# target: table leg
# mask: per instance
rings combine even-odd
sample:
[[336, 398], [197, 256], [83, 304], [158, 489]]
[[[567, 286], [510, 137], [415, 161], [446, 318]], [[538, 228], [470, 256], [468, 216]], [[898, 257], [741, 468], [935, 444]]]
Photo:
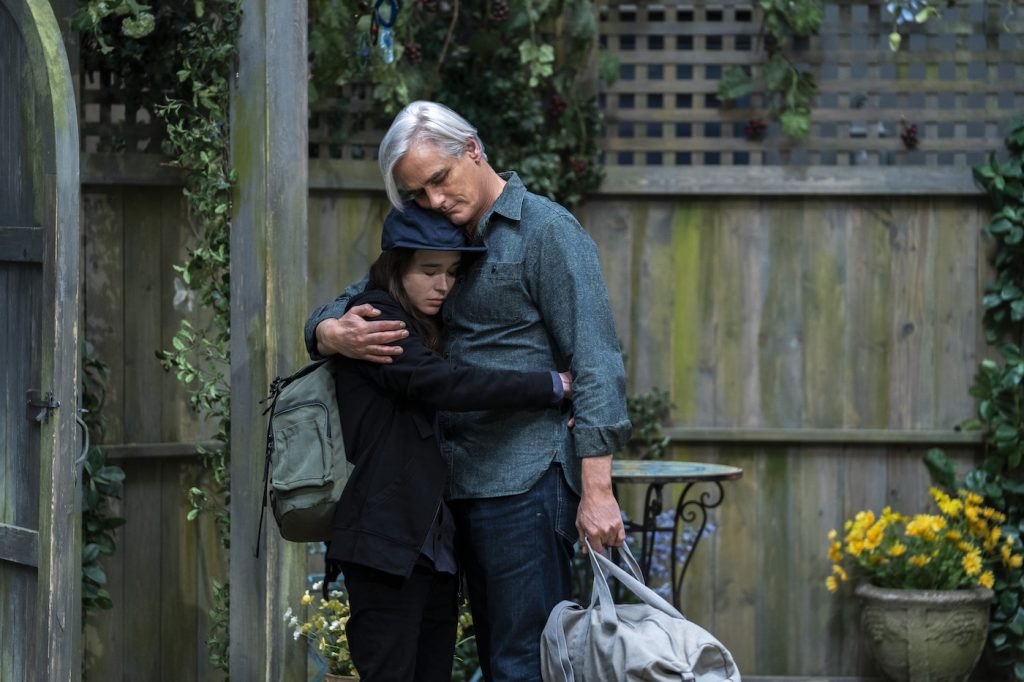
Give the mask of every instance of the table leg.
[[[672, 530], [670, 559], [671, 573], [673, 582], [672, 589], [673, 604], [680, 609], [680, 597], [684, 578], [697, 546], [703, 535], [708, 521], [708, 510], [718, 507], [723, 501], [724, 493], [720, 482], [691, 482], [686, 484], [678, 499]], [[680, 539], [680, 528], [684, 525], [697, 528], [692, 543], [686, 553], [684, 562], [677, 575], [677, 557], [675, 549]], [[714, 485], [714, 490], [704, 490], [692, 499], [686, 499], [695, 485]]]

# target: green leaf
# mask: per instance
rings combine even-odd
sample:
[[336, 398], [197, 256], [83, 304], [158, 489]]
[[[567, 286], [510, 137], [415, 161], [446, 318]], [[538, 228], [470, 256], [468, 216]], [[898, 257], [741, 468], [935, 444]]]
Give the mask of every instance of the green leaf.
[[743, 66], [733, 65], [725, 71], [719, 81], [718, 92], [720, 99], [728, 101], [738, 99], [750, 93], [753, 88], [753, 82], [750, 73]]
[[781, 114], [779, 118], [783, 133], [788, 136], [796, 138], [805, 138], [809, 132], [810, 124], [810, 117], [808, 112], [802, 111], [787, 110]]
[[896, 52], [900, 49], [900, 47], [902, 40], [902, 36], [898, 32], [894, 31], [888, 35], [888, 41], [889, 47], [891, 51]]
[[956, 489], [956, 480], [955, 463], [949, 458], [945, 454], [941, 449], [933, 448], [928, 451], [924, 457], [924, 461], [933, 482], [940, 487], [948, 491], [952, 491]]

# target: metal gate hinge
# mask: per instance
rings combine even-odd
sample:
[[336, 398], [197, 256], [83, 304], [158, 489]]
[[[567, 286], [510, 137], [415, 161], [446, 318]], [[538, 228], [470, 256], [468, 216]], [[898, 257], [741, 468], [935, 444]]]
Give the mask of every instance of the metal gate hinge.
[[60, 407], [60, 403], [56, 401], [52, 392], [46, 392], [45, 397], [40, 389], [30, 389], [26, 394], [27, 403], [26, 406], [26, 418], [41, 424], [48, 422], [52, 412]]

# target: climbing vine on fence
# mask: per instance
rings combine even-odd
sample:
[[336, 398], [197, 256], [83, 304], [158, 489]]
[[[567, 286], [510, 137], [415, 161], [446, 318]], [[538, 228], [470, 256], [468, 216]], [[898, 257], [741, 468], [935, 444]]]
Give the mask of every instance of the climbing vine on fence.
[[[190, 521], [203, 512], [214, 515], [222, 547], [228, 550], [230, 534], [230, 386], [229, 382], [230, 288], [229, 222], [231, 189], [236, 177], [230, 166], [228, 126], [230, 93], [229, 81], [234, 65], [241, 8], [240, 0], [196, 0], [192, 3], [163, 3], [154, 11], [134, 3], [86, 1], [75, 14], [75, 25], [84, 32], [83, 67], [115, 73], [129, 108], [146, 107], [166, 124], [165, 153], [172, 158], [170, 165], [183, 171], [193, 240], [184, 263], [174, 267], [188, 293], [201, 310], [202, 324], [183, 319], [169, 349], [156, 353], [163, 366], [188, 388], [191, 406], [215, 426], [216, 447], [199, 451], [205, 474], [188, 489]], [[215, 581], [211, 588], [213, 601], [211, 634], [208, 641], [211, 663], [228, 671], [228, 587]]]
[[[764, 42], [765, 62], [760, 66], [756, 75], [746, 66], [733, 66], [725, 71], [719, 85], [719, 96], [725, 103], [732, 103], [758, 90], [763, 91], [765, 115], [779, 121], [783, 134], [795, 138], [805, 138], [810, 130], [811, 109], [817, 93], [817, 83], [813, 74], [799, 64], [797, 47], [819, 31], [824, 15], [822, 0], [759, 0], [758, 4], [763, 13], [762, 38]], [[764, 132], [764, 121], [754, 117], [747, 128], [748, 137], [759, 138]]]
[[[982, 302], [984, 310], [983, 324], [987, 341], [998, 350], [999, 359], [985, 359], [980, 364], [971, 393], [977, 399], [978, 416], [962, 425], [968, 429], [981, 429], [984, 435], [984, 458], [981, 466], [968, 472], [961, 486], [982, 495], [1008, 518], [1002, 532], [1012, 536], [1024, 536], [1024, 380], [1024, 218], [1024, 118], [1016, 118], [1011, 124], [1006, 140], [1007, 158], [1000, 160], [994, 153], [987, 163], [973, 169], [975, 180], [987, 192], [994, 211], [983, 233], [995, 243], [994, 259], [995, 281], [987, 286]], [[1024, 682], [1024, 576], [1021, 569], [1004, 568], [994, 585], [995, 597], [988, 641], [990, 662], [1010, 671], [1018, 682]], [[950, 489], [957, 486], [952, 462], [938, 450], [929, 451], [926, 462], [938, 481]]]
[[[117, 515], [115, 504], [121, 496], [124, 471], [118, 466], [108, 462], [101, 446], [104, 439], [105, 421], [102, 413], [110, 371], [109, 367], [97, 357], [91, 344], [85, 341], [82, 351], [82, 392], [83, 420], [87, 426], [89, 446], [81, 468], [82, 560], [82, 627], [84, 628], [91, 613], [112, 608], [113, 602], [107, 587], [107, 575], [101, 562], [103, 558], [112, 556], [116, 549], [115, 530], [126, 521]], [[88, 655], [83, 658], [83, 667], [87, 667], [90, 662]]]
[[[416, 99], [434, 99], [458, 111], [478, 128], [490, 161], [498, 170], [516, 169], [531, 190], [571, 206], [599, 187], [603, 176], [598, 160], [598, 140], [603, 126], [596, 95], [597, 78], [613, 79], [617, 68], [607, 57], [594, 57], [597, 25], [593, 4], [587, 0], [490, 0], [476, 3], [457, 0], [420, 0], [369, 2], [362, 0], [310, 0], [311, 103], [322, 102], [336, 142], [344, 142], [361, 129], [384, 130], [401, 107]], [[368, 104], [357, 99], [362, 92], [370, 95]]]

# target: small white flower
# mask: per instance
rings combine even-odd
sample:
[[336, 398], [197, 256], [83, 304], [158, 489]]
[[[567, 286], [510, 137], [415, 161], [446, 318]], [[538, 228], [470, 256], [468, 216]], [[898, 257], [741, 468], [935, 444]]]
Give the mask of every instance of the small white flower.
[[293, 612], [292, 607], [289, 606], [284, 614], [284, 620], [287, 621], [292, 617]]
[[300, 630], [296, 629], [293, 634], [293, 638], [294, 640], [298, 640], [301, 635]]
[[335, 620], [330, 624], [329, 629], [333, 631], [340, 629], [342, 625], [342, 624], [341, 620]]
[[289, 627], [294, 627], [298, 625], [299, 621], [297, 617], [294, 616], [293, 615], [288, 623]]
[[318, 581], [313, 584], [311, 589], [316, 590], [320, 590], [322, 587], [323, 583], [322, 581]]

